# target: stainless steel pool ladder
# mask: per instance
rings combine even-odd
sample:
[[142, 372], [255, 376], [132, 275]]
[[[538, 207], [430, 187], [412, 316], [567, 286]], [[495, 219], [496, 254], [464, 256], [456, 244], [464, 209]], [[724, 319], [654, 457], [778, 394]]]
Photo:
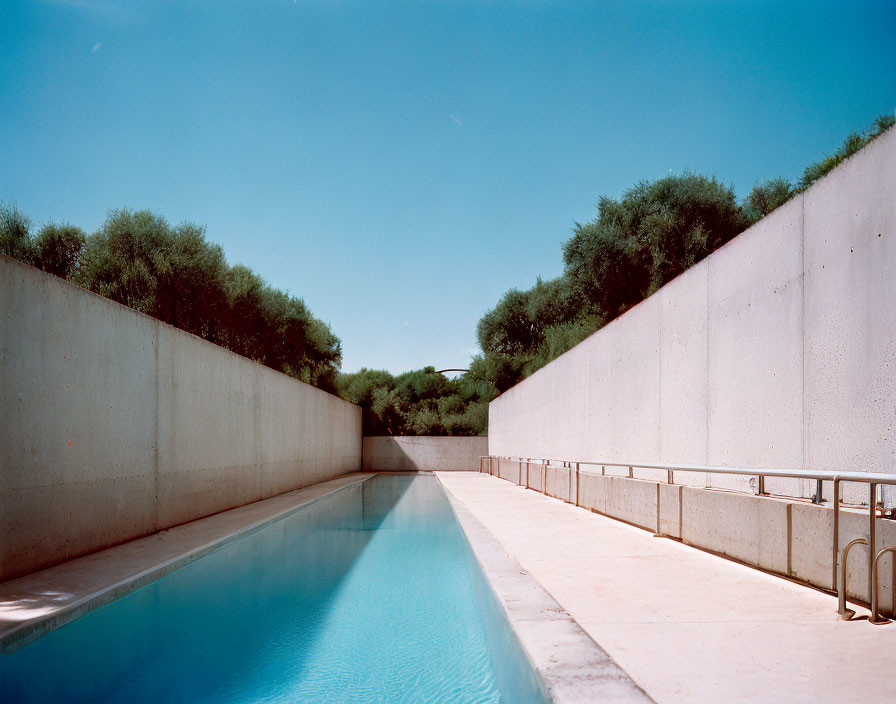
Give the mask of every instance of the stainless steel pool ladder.
[[856, 538], [848, 543], [841, 552], [840, 557], [840, 576], [838, 586], [838, 611], [841, 619], [849, 621], [855, 615], [856, 611], [846, 607], [847, 589], [847, 563], [849, 551], [854, 545], [861, 544], [868, 545], [867, 539], [863, 538]]

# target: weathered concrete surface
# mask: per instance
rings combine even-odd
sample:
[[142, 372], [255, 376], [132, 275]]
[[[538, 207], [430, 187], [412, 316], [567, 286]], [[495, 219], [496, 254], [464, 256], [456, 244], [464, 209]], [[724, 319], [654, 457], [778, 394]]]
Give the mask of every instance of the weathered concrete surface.
[[365, 436], [363, 440], [363, 471], [479, 471], [479, 458], [488, 454], [488, 437], [418, 436]]
[[440, 475], [441, 481], [502, 545], [657, 703], [775, 701], [802, 702], [889, 701], [896, 626], [875, 627], [864, 621], [844, 622], [837, 617], [835, 597], [669, 540], [654, 538], [647, 532], [482, 474]]
[[171, 526], [361, 469], [361, 409], [336, 397], [9, 258], [0, 256], [0, 580]]
[[443, 475], [439, 475], [455, 513], [499, 605], [503, 610], [529, 661], [541, 680], [542, 690], [554, 704], [578, 704], [584, 702], [651, 702], [650, 698], [631, 679], [582, 629], [562, 608], [505, 550], [462, 501], [456, 499]]
[[[896, 132], [894, 128], [838, 167], [833, 172], [570, 351], [490, 403], [489, 454], [577, 460], [647, 462], [885, 472], [896, 472], [896, 285]], [[808, 498], [815, 489], [808, 481], [769, 479], [768, 490]], [[743, 489], [748, 479], [712, 477], [714, 486]], [[843, 486], [846, 499], [866, 502], [862, 486]], [[683, 482], [705, 485], [703, 475], [682, 475]], [[888, 505], [895, 505], [896, 493], [889, 487], [884, 492]]]

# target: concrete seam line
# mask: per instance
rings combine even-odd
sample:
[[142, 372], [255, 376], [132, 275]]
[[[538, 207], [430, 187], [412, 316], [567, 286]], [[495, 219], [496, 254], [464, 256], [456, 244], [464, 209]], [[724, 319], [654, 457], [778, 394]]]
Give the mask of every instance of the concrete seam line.
[[793, 534], [792, 525], [792, 503], [786, 503], [786, 517], [787, 539], [787, 565], [786, 567], [788, 576], [792, 576], [792, 538]]

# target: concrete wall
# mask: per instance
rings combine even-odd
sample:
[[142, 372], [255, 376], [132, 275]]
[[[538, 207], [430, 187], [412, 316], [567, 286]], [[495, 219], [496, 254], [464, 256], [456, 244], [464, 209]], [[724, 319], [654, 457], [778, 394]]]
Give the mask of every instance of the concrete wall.
[[[690, 545], [722, 554], [743, 562], [828, 590], [833, 589], [833, 510], [828, 507], [730, 491], [675, 485], [620, 476], [604, 476], [592, 469], [581, 469], [578, 478], [572, 468], [531, 463], [528, 469], [529, 487], [540, 492], [545, 476], [546, 494], [655, 532], [659, 521], [659, 533], [680, 539]], [[848, 562], [848, 589], [853, 598], [868, 602], [868, 547], [859, 544], [851, 549]], [[841, 513], [839, 550], [855, 537], [868, 537], [868, 510], [844, 509]], [[884, 556], [879, 566], [881, 609], [887, 613], [893, 614], [894, 572], [891, 556]], [[526, 487], [526, 463], [494, 459], [492, 474]], [[896, 544], [896, 521], [877, 518], [876, 524], [876, 548]]]
[[307, 485], [361, 468], [361, 416], [359, 407], [7, 257], [0, 257], [0, 580], [161, 529]]
[[479, 457], [488, 454], [488, 437], [385, 436], [369, 436], [363, 438], [363, 471], [479, 471]]
[[[634, 462], [652, 462], [896, 472], [896, 188], [896, 128], [888, 132], [807, 190], [616, 320], [490, 404], [489, 447], [492, 455]], [[808, 496], [814, 486], [797, 480], [768, 480], [769, 491]], [[745, 488], [746, 479], [695, 476], [692, 483]], [[864, 499], [863, 487], [846, 487], [846, 498]], [[896, 497], [891, 487], [883, 489], [890, 506]]]

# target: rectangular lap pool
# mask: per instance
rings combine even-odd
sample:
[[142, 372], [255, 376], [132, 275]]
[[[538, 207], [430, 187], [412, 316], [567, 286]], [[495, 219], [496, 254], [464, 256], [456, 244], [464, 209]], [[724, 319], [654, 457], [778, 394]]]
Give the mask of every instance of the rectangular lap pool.
[[449, 702], [543, 702], [535, 676], [482, 573], [436, 477], [379, 475], [371, 479], [346, 487], [220, 549], [9, 654], [0, 656], [0, 702], [13, 702]]

